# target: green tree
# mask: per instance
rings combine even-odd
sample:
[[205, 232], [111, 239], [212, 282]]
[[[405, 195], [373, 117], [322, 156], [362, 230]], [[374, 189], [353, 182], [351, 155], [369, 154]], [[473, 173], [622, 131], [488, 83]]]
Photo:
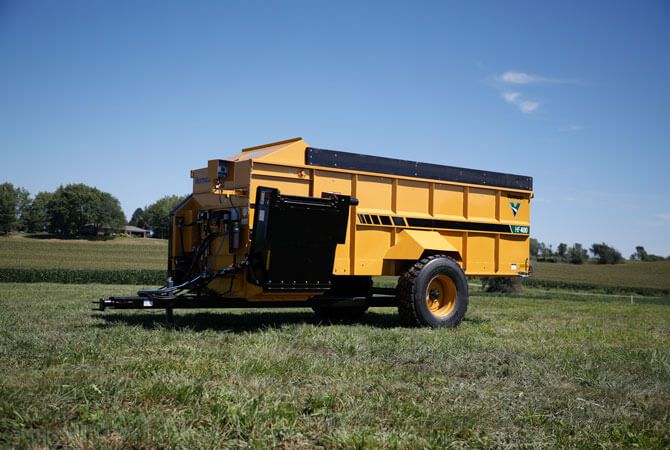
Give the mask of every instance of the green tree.
[[631, 260], [636, 260], [643, 261], [647, 259], [648, 255], [646, 251], [643, 246], [636, 246], [636, 251], [630, 257]]
[[47, 209], [49, 217], [49, 228], [51, 232], [60, 234], [64, 236], [74, 236], [82, 233], [85, 225], [90, 224], [96, 229], [105, 226], [113, 228], [118, 228], [125, 224], [126, 220], [118, 200], [110, 194], [83, 184], [71, 184], [64, 187], [60, 186], [54, 193], [48, 204]]
[[145, 211], [141, 208], [137, 208], [133, 213], [133, 214], [130, 220], [129, 225], [135, 226], [138, 227], [145, 229], [147, 228], [147, 224], [145, 216]]
[[152, 230], [154, 234], [153, 237], [160, 238], [168, 238], [169, 225], [169, 214], [176, 206], [184, 200], [185, 196], [169, 195], [160, 199], [148, 206], [144, 210], [144, 217], [147, 227]]
[[588, 254], [587, 250], [583, 248], [582, 244], [576, 242], [573, 246], [568, 249], [567, 260], [572, 264], [584, 264], [588, 259]]
[[604, 243], [598, 244], [592, 244], [591, 251], [596, 258], [599, 264], [615, 264], [623, 262], [623, 258], [620, 252]]
[[539, 260], [544, 261], [555, 262], [554, 259], [555, 254], [554, 253], [552, 247], [552, 245], [547, 245], [540, 241], [538, 249], [539, 255]]
[[47, 230], [50, 221], [49, 219], [48, 206], [49, 202], [53, 196], [53, 194], [49, 192], [39, 192], [35, 197], [27, 208], [23, 216], [23, 220], [27, 231], [32, 232], [42, 232]]
[[17, 201], [17, 197], [16, 190], [12, 183], [6, 182], [0, 185], [0, 233], [7, 234], [15, 229], [17, 219], [16, 215]]
[[650, 254], [642, 261], [646, 262], [650, 262], [661, 261], [665, 259], [661, 256], [653, 254]]
[[662, 256], [652, 254], [648, 254], [643, 246], [636, 246], [636, 252], [631, 255], [630, 260], [637, 260], [647, 262], [651, 262], [665, 260]]
[[530, 255], [533, 259], [537, 260], [539, 252], [539, 242], [536, 238], [531, 238], [530, 241]]
[[563, 243], [560, 243], [557, 248], [557, 255], [561, 262], [566, 260], [567, 256], [568, 248], [567, 244]]
[[30, 195], [28, 191], [24, 188], [18, 187], [17, 189], [16, 187], [17, 199], [16, 213], [17, 219], [17, 229], [25, 231], [26, 229], [25, 216], [31, 204]]
[[0, 185], [0, 233], [6, 234], [19, 228], [23, 228], [23, 216], [30, 202], [28, 190], [18, 187], [16, 189], [12, 183], [6, 182]]

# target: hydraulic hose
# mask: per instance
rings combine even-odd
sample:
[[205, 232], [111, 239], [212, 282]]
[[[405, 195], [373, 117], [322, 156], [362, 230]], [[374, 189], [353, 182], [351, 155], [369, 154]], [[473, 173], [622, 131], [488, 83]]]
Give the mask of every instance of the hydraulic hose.
[[186, 288], [211, 277], [225, 276], [240, 270], [248, 266], [248, 258], [246, 258], [238, 264], [227, 267], [216, 272], [214, 274], [204, 271], [192, 279], [178, 285], [169, 287], [164, 287], [153, 290], [144, 290], [138, 291], [138, 295], [143, 296], [152, 296], [172, 293]]
[[178, 290], [182, 289], [196, 283], [203, 278], [203, 273], [194, 278], [183, 283], [179, 285], [168, 287], [163, 287], [158, 289], [152, 290], [144, 290], [138, 291], [138, 295], [143, 296], [143, 295], [147, 296], [164, 294], [171, 293]]

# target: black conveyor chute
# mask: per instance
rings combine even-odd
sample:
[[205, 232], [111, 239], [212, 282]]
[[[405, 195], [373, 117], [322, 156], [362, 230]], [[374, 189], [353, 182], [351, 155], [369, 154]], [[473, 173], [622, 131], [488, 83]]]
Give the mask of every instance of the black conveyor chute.
[[309, 291], [328, 290], [331, 286], [335, 251], [337, 244], [345, 242], [350, 206], [357, 203], [355, 199], [342, 195], [328, 195], [323, 198], [283, 195], [276, 189], [259, 186], [257, 190], [248, 275], [250, 282], [261, 286], [268, 291]]
[[533, 177], [526, 176], [433, 164], [382, 157], [308, 147], [306, 153], [306, 164], [308, 165], [393, 175], [442, 181], [449, 181], [472, 184], [531, 191], [533, 187]]

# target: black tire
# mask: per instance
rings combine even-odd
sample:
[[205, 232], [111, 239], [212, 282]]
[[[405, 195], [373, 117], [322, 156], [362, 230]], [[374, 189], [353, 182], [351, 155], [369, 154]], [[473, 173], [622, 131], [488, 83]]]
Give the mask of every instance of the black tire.
[[407, 326], [426, 326], [435, 328], [444, 327], [457, 327], [463, 319], [467, 310], [469, 298], [467, 279], [460, 265], [453, 259], [444, 255], [433, 255], [425, 258], [417, 262], [400, 277], [398, 282], [397, 295], [399, 313], [402, 323]]
[[312, 307], [319, 321], [327, 323], [332, 323], [353, 322], [361, 318], [369, 308], [366, 306], [330, 307], [322, 306]]

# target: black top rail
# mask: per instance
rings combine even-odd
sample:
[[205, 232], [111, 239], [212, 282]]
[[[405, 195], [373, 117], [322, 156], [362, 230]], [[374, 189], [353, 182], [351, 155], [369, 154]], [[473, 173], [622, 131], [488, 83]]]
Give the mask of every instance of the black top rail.
[[447, 181], [514, 189], [533, 191], [533, 177], [487, 171], [411, 161], [382, 157], [308, 147], [306, 154], [306, 164], [308, 165], [393, 175], [399, 176]]

